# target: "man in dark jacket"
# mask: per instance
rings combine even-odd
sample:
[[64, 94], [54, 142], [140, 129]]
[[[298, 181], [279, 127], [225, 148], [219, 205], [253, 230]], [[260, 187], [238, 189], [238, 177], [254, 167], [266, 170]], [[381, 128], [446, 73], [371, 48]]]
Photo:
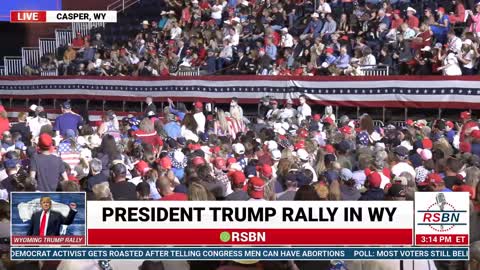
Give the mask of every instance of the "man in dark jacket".
[[152, 97], [147, 97], [146, 100], [147, 108], [146, 106], [145, 113], [146, 117], [148, 113], [151, 112], [157, 113], [156, 105], [153, 102], [153, 101]]
[[60, 213], [56, 211], [51, 210], [52, 202], [50, 197], [43, 197], [39, 200], [43, 211], [40, 211], [33, 213], [27, 233], [27, 235], [32, 236], [32, 235], [39, 236], [56, 236], [60, 235], [61, 225], [68, 225], [72, 224], [75, 216], [77, 212], [77, 203], [70, 203], [70, 210], [68, 215], [66, 218]]

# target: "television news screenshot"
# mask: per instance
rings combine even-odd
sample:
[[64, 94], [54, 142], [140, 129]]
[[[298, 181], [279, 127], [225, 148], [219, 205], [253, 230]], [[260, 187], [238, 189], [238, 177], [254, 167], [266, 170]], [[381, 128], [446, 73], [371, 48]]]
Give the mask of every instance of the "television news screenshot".
[[0, 270], [480, 270], [480, 0], [0, 0]]

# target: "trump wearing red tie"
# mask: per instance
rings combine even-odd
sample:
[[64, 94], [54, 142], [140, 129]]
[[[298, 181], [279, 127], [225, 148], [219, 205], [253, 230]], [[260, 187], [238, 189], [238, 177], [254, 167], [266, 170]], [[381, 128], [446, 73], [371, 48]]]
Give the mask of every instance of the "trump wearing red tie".
[[32, 216], [27, 234], [27, 235], [32, 236], [56, 236], [60, 235], [61, 225], [68, 225], [72, 224], [74, 219], [77, 212], [77, 203], [70, 203], [70, 210], [68, 215], [66, 218], [60, 213], [56, 211], [51, 210], [52, 202], [50, 197], [42, 197], [40, 201], [42, 211], [35, 212]]

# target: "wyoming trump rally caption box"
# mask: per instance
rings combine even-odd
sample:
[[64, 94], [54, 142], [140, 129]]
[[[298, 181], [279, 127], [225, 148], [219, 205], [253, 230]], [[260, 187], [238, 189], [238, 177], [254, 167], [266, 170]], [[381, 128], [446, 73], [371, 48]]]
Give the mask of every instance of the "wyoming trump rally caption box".
[[294, 201], [262, 201], [261, 203], [253, 201], [238, 202], [180, 201], [176, 202], [164, 201], [87, 201], [87, 228], [89, 245], [130, 245], [134, 246], [157, 245], [211, 245], [298, 245], [310, 246], [335, 245], [398, 245], [413, 246], [413, 202], [405, 201], [365, 201], [359, 204], [348, 201], [310, 201], [306, 202]]
[[44, 245], [48, 246], [57, 245], [77, 246], [86, 244], [86, 239], [85, 235], [86, 231], [85, 220], [86, 197], [84, 192], [51, 192], [47, 193], [39, 192], [11, 192], [11, 242], [12, 246], [40, 246]]

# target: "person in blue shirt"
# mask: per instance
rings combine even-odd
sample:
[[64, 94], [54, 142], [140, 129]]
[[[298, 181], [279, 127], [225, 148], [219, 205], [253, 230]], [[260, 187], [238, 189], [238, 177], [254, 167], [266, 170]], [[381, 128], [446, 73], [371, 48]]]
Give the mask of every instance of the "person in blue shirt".
[[445, 14], [445, 10], [442, 6], [437, 9], [438, 18], [440, 18], [434, 23], [430, 25], [430, 28], [433, 33], [434, 37], [435, 37], [437, 42], [439, 42], [443, 44], [447, 41], [447, 34], [449, 31], [449, 19], [448, 15]]
[[319, 18], [319, 14], [315, 12], [311, 16], [312, 18], [309, 23], [300, 37], [301, 40], [308, 39], [306, 38], [311, 38], [315, 39], [320, 33], [323, 27], [323, 23]]
[[160, 15], [162, 16], [158, 24], [159, 31], [160, 30], [162, 30], [165, 26], [168, 20], [168, 12], [164, 11], [162, 11]]
[[269, 37], [266, 41], [265, 52], [272, 60], [276, 60], [277, 52], [277, 47], [272, 43], [272, 39], [270, 38]]
[[73, 112], [72, 109], [70, 102], [67, 101], [62, 104], [62, 115], [58, 116], [55, 121], [54, 129], [58, 136], [58, 134], [64, 137], [66, 136], [66, 132], [70, 129], [74, 131], [77, 136], [78, 134], [78, 130], [83, 124], [83, 118], [79, 115]]
[[350, 57], [347, 52], [347, 48], [344, 46], [343, 45], [340, 49], [340, 54], [334, 62], [337, 68], [344, 69], [348, 68], [350, 61]]
[[176, 123], [175, 115], [171, 114], [167, 115], [168, 123], [163, 126], [163, 128], [168, 137], [175, 139], [176, 139], [179, 137], [181, 137], [181, 127], [177, 121]]
[[178, 108], [175, 108], [175, 106], [173, 103], [173, 102], [170, 98], [168, 99], [169, 105], [169, 109], [170, 113], [179, 117], [180, 121], [184, 121], [183, 120], [186, 114], [186, 109], [184, 105], [185, 104], [177, 104], [179, 105]]
[[380, 9], [377, 16], [378, 18], [377, 20], [378, 24], [383, 23], [387, 26], [387, 29], [390, 29], [391, 27], [391, 22], [390, 18], [386, 16], [385, 11], [384, 9]]

